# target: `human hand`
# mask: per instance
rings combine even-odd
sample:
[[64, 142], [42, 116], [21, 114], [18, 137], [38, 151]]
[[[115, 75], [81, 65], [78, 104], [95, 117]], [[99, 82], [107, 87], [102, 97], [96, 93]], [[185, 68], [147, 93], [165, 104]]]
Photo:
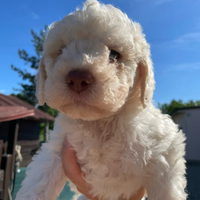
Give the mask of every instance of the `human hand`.
[[[84, 195], [86, 197], [91, 200], [99, 200], [99, 198], [98, 197], [94, 197], [90, 194], [91, 186], [87, 184], [83, 177], [82, 172], [77, 162], [76, 156], [72, 146], [69, 144], [67, 140], [66, 140], [63, 146], [62, 158], [63, 166], [64, 171], [69, 180], [76, 185], [78, 191]], [[145, 189], [143, 187], [139, 189], [136, 194], [129, 199], [130, 200], [141, 200], [145, 193]], [[122, 200], [121, 198], [120, 200]]]

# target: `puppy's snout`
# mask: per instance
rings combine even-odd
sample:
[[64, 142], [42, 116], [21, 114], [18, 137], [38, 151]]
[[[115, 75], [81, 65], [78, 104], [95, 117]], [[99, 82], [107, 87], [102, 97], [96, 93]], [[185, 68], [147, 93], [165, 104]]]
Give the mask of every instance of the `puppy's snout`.
[[70, 71], [67, 76], [67, 84], [70, 89], [76, 91], [78, 93], [79, 93], [88, 89], [89, 87], [93, 82], [93, 78], [92, 74], [88, 71], [84, 70], [72, 70], [74, 71]]

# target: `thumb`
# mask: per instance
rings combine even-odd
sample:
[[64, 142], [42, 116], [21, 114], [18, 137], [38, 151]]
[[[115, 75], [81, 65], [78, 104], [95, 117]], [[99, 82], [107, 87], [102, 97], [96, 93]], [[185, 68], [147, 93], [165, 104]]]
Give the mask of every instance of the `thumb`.
[[68, 142], [67, 138], [66, 138], [64, 143], [62, 153], [62, 157], [63, 169], [65, 174], [75, 185], [80, 186], [85, 185], [85, 180], [83, 179], [81, 170], [77, 162], [76, 153], [72, 145]]

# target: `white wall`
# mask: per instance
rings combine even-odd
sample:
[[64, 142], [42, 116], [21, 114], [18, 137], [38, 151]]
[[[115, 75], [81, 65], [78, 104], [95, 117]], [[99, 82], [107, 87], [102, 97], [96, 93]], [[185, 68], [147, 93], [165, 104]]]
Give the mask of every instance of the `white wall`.
[[186, 135], [187, 138], [186, 143], [186, 159], [189, 160], [200, 160], [200, 108], [196, 108], [194, 109], [188, 109], [180, 110], [178, 115], [174, 116], [173, 118], [175, 122], [175, 123], [179, 124], [180, 127], [182, 127], [183, 131]]

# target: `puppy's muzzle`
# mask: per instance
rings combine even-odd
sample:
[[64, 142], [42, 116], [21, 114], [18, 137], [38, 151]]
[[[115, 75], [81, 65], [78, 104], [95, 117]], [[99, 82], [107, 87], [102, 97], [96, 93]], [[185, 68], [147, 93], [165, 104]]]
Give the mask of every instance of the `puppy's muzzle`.
[[82, 92], [86, 90], [90, 87], [93, 82], [94, 79], [92, 75], [89, 71], [83, 70], [72, 70], [74, 71], [70, 71], [67, 76], [67, 84], [70, 89], [78, 93]]

